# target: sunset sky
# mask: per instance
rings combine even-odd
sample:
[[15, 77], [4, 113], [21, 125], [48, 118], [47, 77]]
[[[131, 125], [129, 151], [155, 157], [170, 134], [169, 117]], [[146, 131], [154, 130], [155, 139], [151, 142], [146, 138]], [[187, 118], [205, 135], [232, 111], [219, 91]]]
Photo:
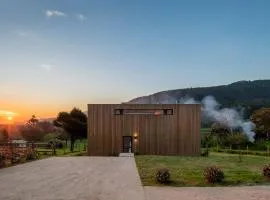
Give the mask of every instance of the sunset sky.
[[12, 115], [15, 121], [21, 121], [30, 118], [32, 114], [42, 117], [53, 117], [60, 111], [67, 111], [76, 106], [85, 111], [87, 103], [120, 103], [136, 97], [168, 89], [226, 84], [240, 80], [269, 79], [270, 71], [270, 0], [229, 0], [225, 1], [209, 0], [170, 0], [166, 1], [162, 0], [68, 0], [1, 0], [0, 12], [0, 123], [7, 120], [7, 117]]

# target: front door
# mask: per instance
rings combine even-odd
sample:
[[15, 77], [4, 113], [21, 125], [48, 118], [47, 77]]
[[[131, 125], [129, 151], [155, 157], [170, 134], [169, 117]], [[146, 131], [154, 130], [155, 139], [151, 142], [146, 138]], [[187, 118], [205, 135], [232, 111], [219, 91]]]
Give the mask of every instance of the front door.
[[126, 153], [132, 153], [132, 137], [130, 136], [123, 136], [123, 152]]

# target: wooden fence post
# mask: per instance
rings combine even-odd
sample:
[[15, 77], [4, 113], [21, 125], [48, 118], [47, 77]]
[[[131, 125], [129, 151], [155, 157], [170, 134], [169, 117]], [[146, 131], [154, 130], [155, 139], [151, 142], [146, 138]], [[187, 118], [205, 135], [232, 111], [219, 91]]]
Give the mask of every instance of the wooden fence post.
[[84, 141], [84, 151], [86, 151], [86, 141]]

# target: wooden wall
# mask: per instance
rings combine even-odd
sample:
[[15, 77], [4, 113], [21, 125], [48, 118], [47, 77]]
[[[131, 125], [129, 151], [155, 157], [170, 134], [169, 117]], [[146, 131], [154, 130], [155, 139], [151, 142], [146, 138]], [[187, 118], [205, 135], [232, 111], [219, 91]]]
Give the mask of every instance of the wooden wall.
[[[200, 120], [201, 108], [200, 104], [88, 104], [88, 156], [107, 156], [122, 153], [122, 136], [133, 136], [135, 132], [138, 136], [138, 141], [133, 143], [133, 150], [141, 154], [162, 155], [173, 155], [196, 156], [200, 155]], [[114, 115], [114, 109], [173, 109], [173, 115]]]

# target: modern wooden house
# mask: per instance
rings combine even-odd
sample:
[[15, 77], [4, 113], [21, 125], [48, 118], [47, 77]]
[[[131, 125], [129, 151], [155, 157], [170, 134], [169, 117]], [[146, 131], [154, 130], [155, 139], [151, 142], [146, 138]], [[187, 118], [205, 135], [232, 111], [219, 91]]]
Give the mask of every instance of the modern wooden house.
[[200, 156], [200, 122], [201, 104], [88, 104], [88, 156], [104, 156], [117, 155], [123, 152], [132, 152], [141, 154], [160, 155]]

